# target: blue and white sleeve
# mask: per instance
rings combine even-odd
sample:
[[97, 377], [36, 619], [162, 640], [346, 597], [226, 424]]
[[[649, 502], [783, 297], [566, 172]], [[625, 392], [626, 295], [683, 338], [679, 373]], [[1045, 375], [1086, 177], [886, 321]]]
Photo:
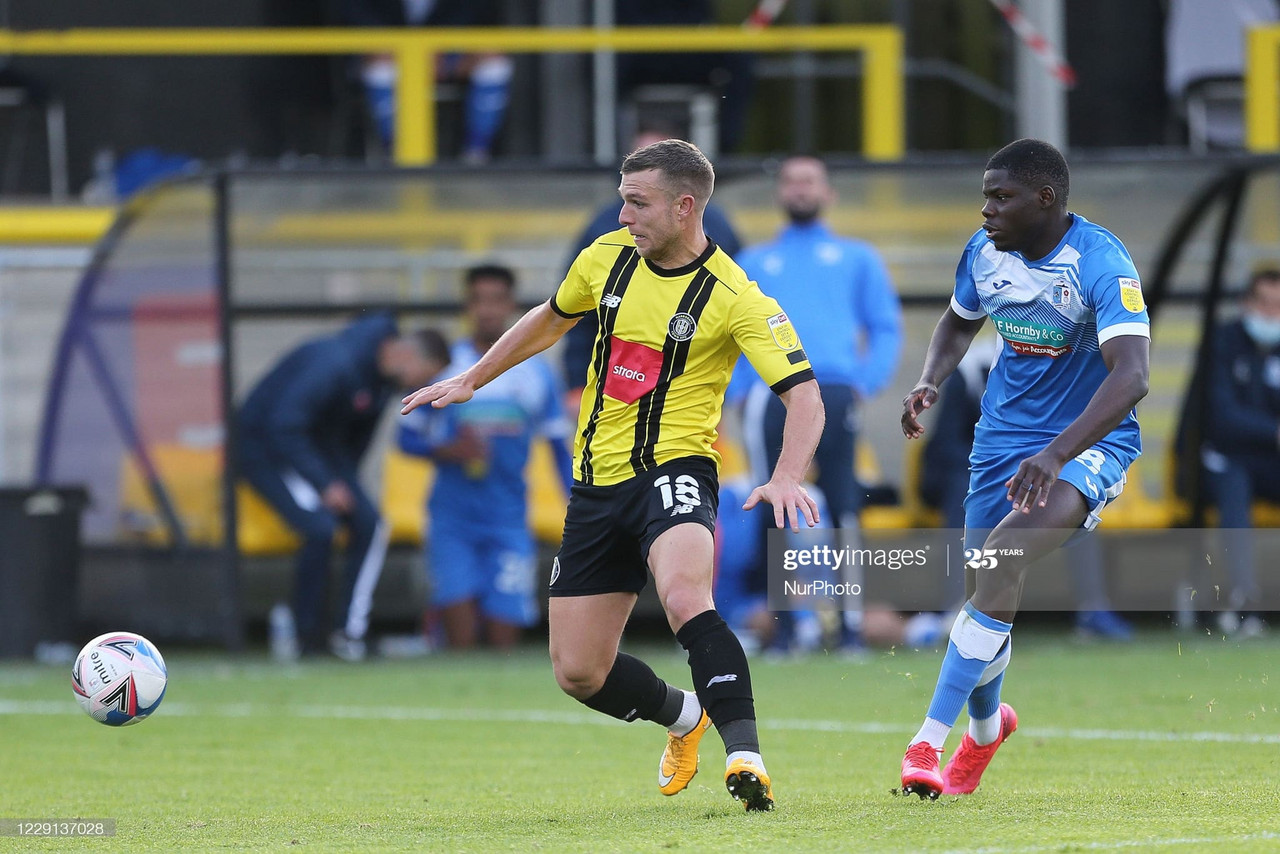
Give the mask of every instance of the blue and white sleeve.
[[964, 320], [977, 320], [986, 316], [986, 310], [981, 306], [973, 273], [973, 266], [981, 240], [985, 240], [985, 232], [979, 230], [966, 245], [957, 266], [955, 278], [955, 286], [950, 304], [951, 309]]
[[1150, 338], [1150, 323], [1137, 270], [1129, 255], [1121, 246], [1113, 244], [1088, 254], [1082, 259], [1081, 275], [1086, 301], [1095, 311], [1099, 345], [1115, 337], [1130, 335]]

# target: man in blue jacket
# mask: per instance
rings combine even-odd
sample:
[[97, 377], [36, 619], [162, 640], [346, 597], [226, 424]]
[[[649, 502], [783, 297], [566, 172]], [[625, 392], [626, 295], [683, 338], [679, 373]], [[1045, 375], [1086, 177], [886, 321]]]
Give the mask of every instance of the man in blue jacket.
[[[824, 162], [813, 156], [790, 156], [782, 162], [778, 176], [777, 199], [789, 222], [772, 241], [747, 248], [737, 258], [743, 270], [780, 304], [795, 328], [805, 330], [805, 350], [820, 384], [828, 420], [814, 459], [819, 471], [816, 481], [827, 501], [833, 526], [856, 530], [861, 501], [859, 487], [853, 476], [858, 402], [881, 392], [896, 371], [902, 340], [900, 304], [880, 255], [869, 243], [836, 235], [821, 218], [836, 199]], [[767, 388], [756, 381], [747, 394], [743, 412], [744, 437], [753, 470], [771, 472], [781, 447], [785, 408]], [[847, 615], [843, 643], [850, 648], [858, 645], [856, 612]], [[740, 361], [738, 370], [751, 370]]]
[[[295, 567], [294, 616], [303, 653], [323, 651], [328, 644], [341, 657], [361, 658], [371, 600], [385, 557], [388, 535], [375, 505], [359, 485], [358, 469], [386, 403], [396, 390], [421, 386], [448, 362], [447, 352], [427, 334], [401, 335], [392, 316], [380, 313], [361, 318], [334, 335], [306, 342], [285, 356], [253, 388], [237, 413], [236, 469], [304, 541]], [[347, 528], [346, 564], [337, 622], [338, 629], [331, 638], [326, 614], [333, 537], [339, 525]]]

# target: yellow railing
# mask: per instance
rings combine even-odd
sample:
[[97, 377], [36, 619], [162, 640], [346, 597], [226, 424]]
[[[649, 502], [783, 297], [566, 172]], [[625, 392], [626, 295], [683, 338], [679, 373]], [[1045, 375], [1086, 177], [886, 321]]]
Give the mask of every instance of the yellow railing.
[[1250, 29], [1247, 34], [1247, 64], [1245, 82], [1245, 123], [1246, 145], [1250, 151], [1261, 153], [1280, 152], [1280, 26], [1264, 26]]
[[436, 157], [434, 90], [434, 55], [443, 52], [488, 52], [533, 53], [611, 51], [625, 52], [776, 51], [857, 51], [863, 55], [862, 99], [863, 153], [868, 159], [883, 161], [900, 159], [904, 153], [904, 124], [903, 41], [899, 29], [886, 25], [745, 29], [732, 27], [583, 29], [577, 28], [337, 29], [95, 29], [17, 32], [0, 29], [0, 54], [80, 55], [393, 54], [399, 67], [396, 106], [398, 121], [394, 158], [399, 166], [429, 165]]

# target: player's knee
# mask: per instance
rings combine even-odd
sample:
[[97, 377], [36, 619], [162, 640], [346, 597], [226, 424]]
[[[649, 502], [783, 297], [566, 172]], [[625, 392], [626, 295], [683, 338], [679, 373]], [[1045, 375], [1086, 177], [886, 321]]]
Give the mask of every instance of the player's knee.
[[577, 660], [553, 659], [553, 670], [557, 684], [566, 694], [580, 701], [584, 701], [598, 693], [603, 686], [608, 674], [608, 668], [597, 667], [588, 662]]
[[693, 617], [714, 608], [710, 591], [695, 585], [677, 585], [663, 592], [662, 604], [672, 630], [676, 631]]

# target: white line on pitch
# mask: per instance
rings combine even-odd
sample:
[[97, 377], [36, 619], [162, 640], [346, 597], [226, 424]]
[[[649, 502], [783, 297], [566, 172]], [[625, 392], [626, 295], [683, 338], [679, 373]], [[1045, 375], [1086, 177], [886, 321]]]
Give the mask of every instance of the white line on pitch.
[[[321, 719], [523, 723], [528, 724], [613, 725], [621, 723], [601, 715], [567, 711], [475, 709], [450, 709], [423, 707], [357, 706], [268, 706], [248, 703], [212, 704], [168, 702], [156, 714], [164, 716], [240, 718], [258, 716]], [[1136, 741], [1174, 743], [1194, 742], [1200, 743], [1280, 744], [1280, 734], [1261, 734], [1203, 731], [1179, 732], [1043, 727], [1023, 727], [1020, 731], [1033, 738], [1091, 741]], [[906, 725], [826, 720], [785, 719], [763, 719], [760, 728], [778, 731], [788, 731], [888, 735], [913, 733], [917, 727]], [[7, 700], [0, 699], [0, 715], [52, 715], [81, 713], [75, 702]]]

